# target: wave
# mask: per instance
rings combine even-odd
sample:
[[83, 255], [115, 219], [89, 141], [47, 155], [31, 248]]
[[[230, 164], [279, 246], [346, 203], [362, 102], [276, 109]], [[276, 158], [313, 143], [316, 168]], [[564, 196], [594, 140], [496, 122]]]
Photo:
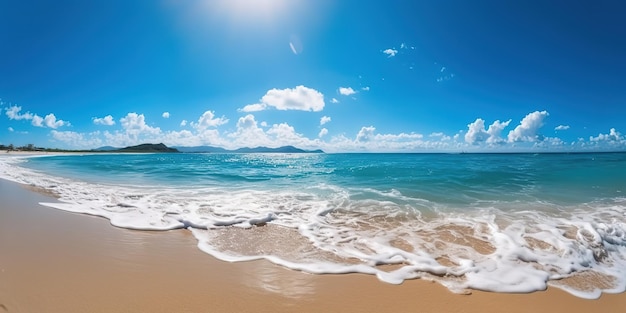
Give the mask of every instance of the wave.
[[626, 198], [613, 198], [566, 206], [543, 201], [485, 201], [459, 206], [405, 195], [399, 190], [381, 191], [372, 188], [348, 187], [317, 182], [306, 187], [250, 188], [219, 186], [206, 187], [128, 186], [94, 183], [50, 175], [20, 166], [20, 158], [0, 158], [0, 177], [20, 183], [42, 188], [59, 196], [58, 202], [40, 203], [48, 207], [107, 218], [113, 226], [142, 230], [189, 229], [197, 239], [200, 250], [229, 262], [264, 259], [286, 267], [315, 274], [360, 273], [375, 275], [384, 282], [398, 284], [408, 279], [426, 279], [439, 282], [454, 292], [462, 293], [472, 289], [500, 292], [529, 292], [543, 290], [552, 285], [584, 298], [597, 298], [604, 292], [623, 292], [626, 288]]

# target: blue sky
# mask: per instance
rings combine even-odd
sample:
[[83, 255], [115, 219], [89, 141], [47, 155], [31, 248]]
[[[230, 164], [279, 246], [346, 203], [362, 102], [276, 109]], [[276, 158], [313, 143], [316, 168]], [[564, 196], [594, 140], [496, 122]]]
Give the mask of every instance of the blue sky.
[[69, 148], [94, 148], [107, 145], [120, 146], [159, 141], [171, 146], [214, 145], [228, 148], [289, 145], [332, 151], [555, 151], [624, 150], [626, 143], [626, 33], [626, 5], [619, 1], [374, 1], [225, 0], [49, 1], [0, 1], [0, 144]]

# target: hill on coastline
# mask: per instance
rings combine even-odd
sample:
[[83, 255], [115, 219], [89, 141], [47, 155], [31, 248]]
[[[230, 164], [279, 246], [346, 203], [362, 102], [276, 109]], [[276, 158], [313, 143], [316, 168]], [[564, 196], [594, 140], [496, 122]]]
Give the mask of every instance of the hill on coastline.
[[263, 147], [247, 148], [241, 148], [233, 150], [228, 150], [220, 147], [206, 146], [199, 146], [195, 147], [175, 147], [178, 151], [182, 152], [191, 153], [325, 153], [321, 150], [305, 150], [301, 149], [291, 146], [284, 146], [276, 148]]
[[321, 150], [307, 150], [301, 149], [291, 146], [285, 146], [274, 148], [265, 147], [243, 148], [232, 150], [225, 149], [220, 147], [208, 146], [182, 147], [168, 147], [162, 143], [154, 144], [147, 143], [123, 148], [118, 148], [110, 146], [106, 146], [91, 150], [93, 151], [102, 152], [110, 152], [155, 153], [170, 153], [174, 152], [193, 153], [325, 153]]
[[151, 144], [142, 144], [134, 146], [131, 146], [119, 149], [113, 150], [109, 150], [107, 151], [118, 152], [147, 152], [152, 153], [156, 152], [161, 153], [168, 153], [179, 152], [177, 149], [168, 147], [162, 143], [156, 144]]
[[92, 150], [94, 151], [101, 151], [106, 152], [119, 150], [120, 148], [109, 146], [105, 146], [101, 147], [98, 148]]

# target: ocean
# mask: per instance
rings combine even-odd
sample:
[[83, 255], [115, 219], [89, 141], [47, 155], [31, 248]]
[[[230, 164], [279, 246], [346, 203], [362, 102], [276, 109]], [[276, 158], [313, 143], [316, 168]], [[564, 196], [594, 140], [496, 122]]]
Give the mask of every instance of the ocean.
[[598, 298], [602, 292], [617, 293], [626, 291], [626, 153], [530, 154], [176, 154], [95, 154], [0, 158], [0, 177], [59, 195], [59, 201], [40, 204], [56, 209], [108, 218], [113, 226], [141, 230], [187, 229], [197, 238], [199, 249], [217, 258], [231, 262], [263, 259], [293, 269], [316, 274], [359, 273], [374, 275], [385, 283], [398, 284], [410, 279], [434, 280], [458, 294], [473, 289], [497, 292], [530, 292], [543, 290], [550, 286], [562, 289], [582, 298]]

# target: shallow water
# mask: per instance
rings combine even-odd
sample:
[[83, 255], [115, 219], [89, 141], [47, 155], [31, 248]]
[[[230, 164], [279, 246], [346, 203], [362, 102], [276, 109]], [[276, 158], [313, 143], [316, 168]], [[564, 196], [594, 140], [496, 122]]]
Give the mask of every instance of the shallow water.
[[68, 155], [30, 158], [0, 158], [0, 177], [45, 189], [59, 195], [61, 203], [41, 203], [54, 208], [106, 217], [116, 226], [137, 229], [157, 230], [188, 228], [198, 240], [198, 248], [223, 260], [239, 261], [263, 258], [287, 267], [313, 273], [336, 273], [357, 272], [371, 274], [388, 283], [400, 283], [406, 279], [422, 278], [436, 280], [456, 292], [464, 292], [467, 288], [503, 292], [527, 292], [545, 289], [548, 283], [584, 298], [598, 298], [602, 292], [623, 292], [626, 287], [626, 160], [626, 154], [603, 154], [123, 154]]

